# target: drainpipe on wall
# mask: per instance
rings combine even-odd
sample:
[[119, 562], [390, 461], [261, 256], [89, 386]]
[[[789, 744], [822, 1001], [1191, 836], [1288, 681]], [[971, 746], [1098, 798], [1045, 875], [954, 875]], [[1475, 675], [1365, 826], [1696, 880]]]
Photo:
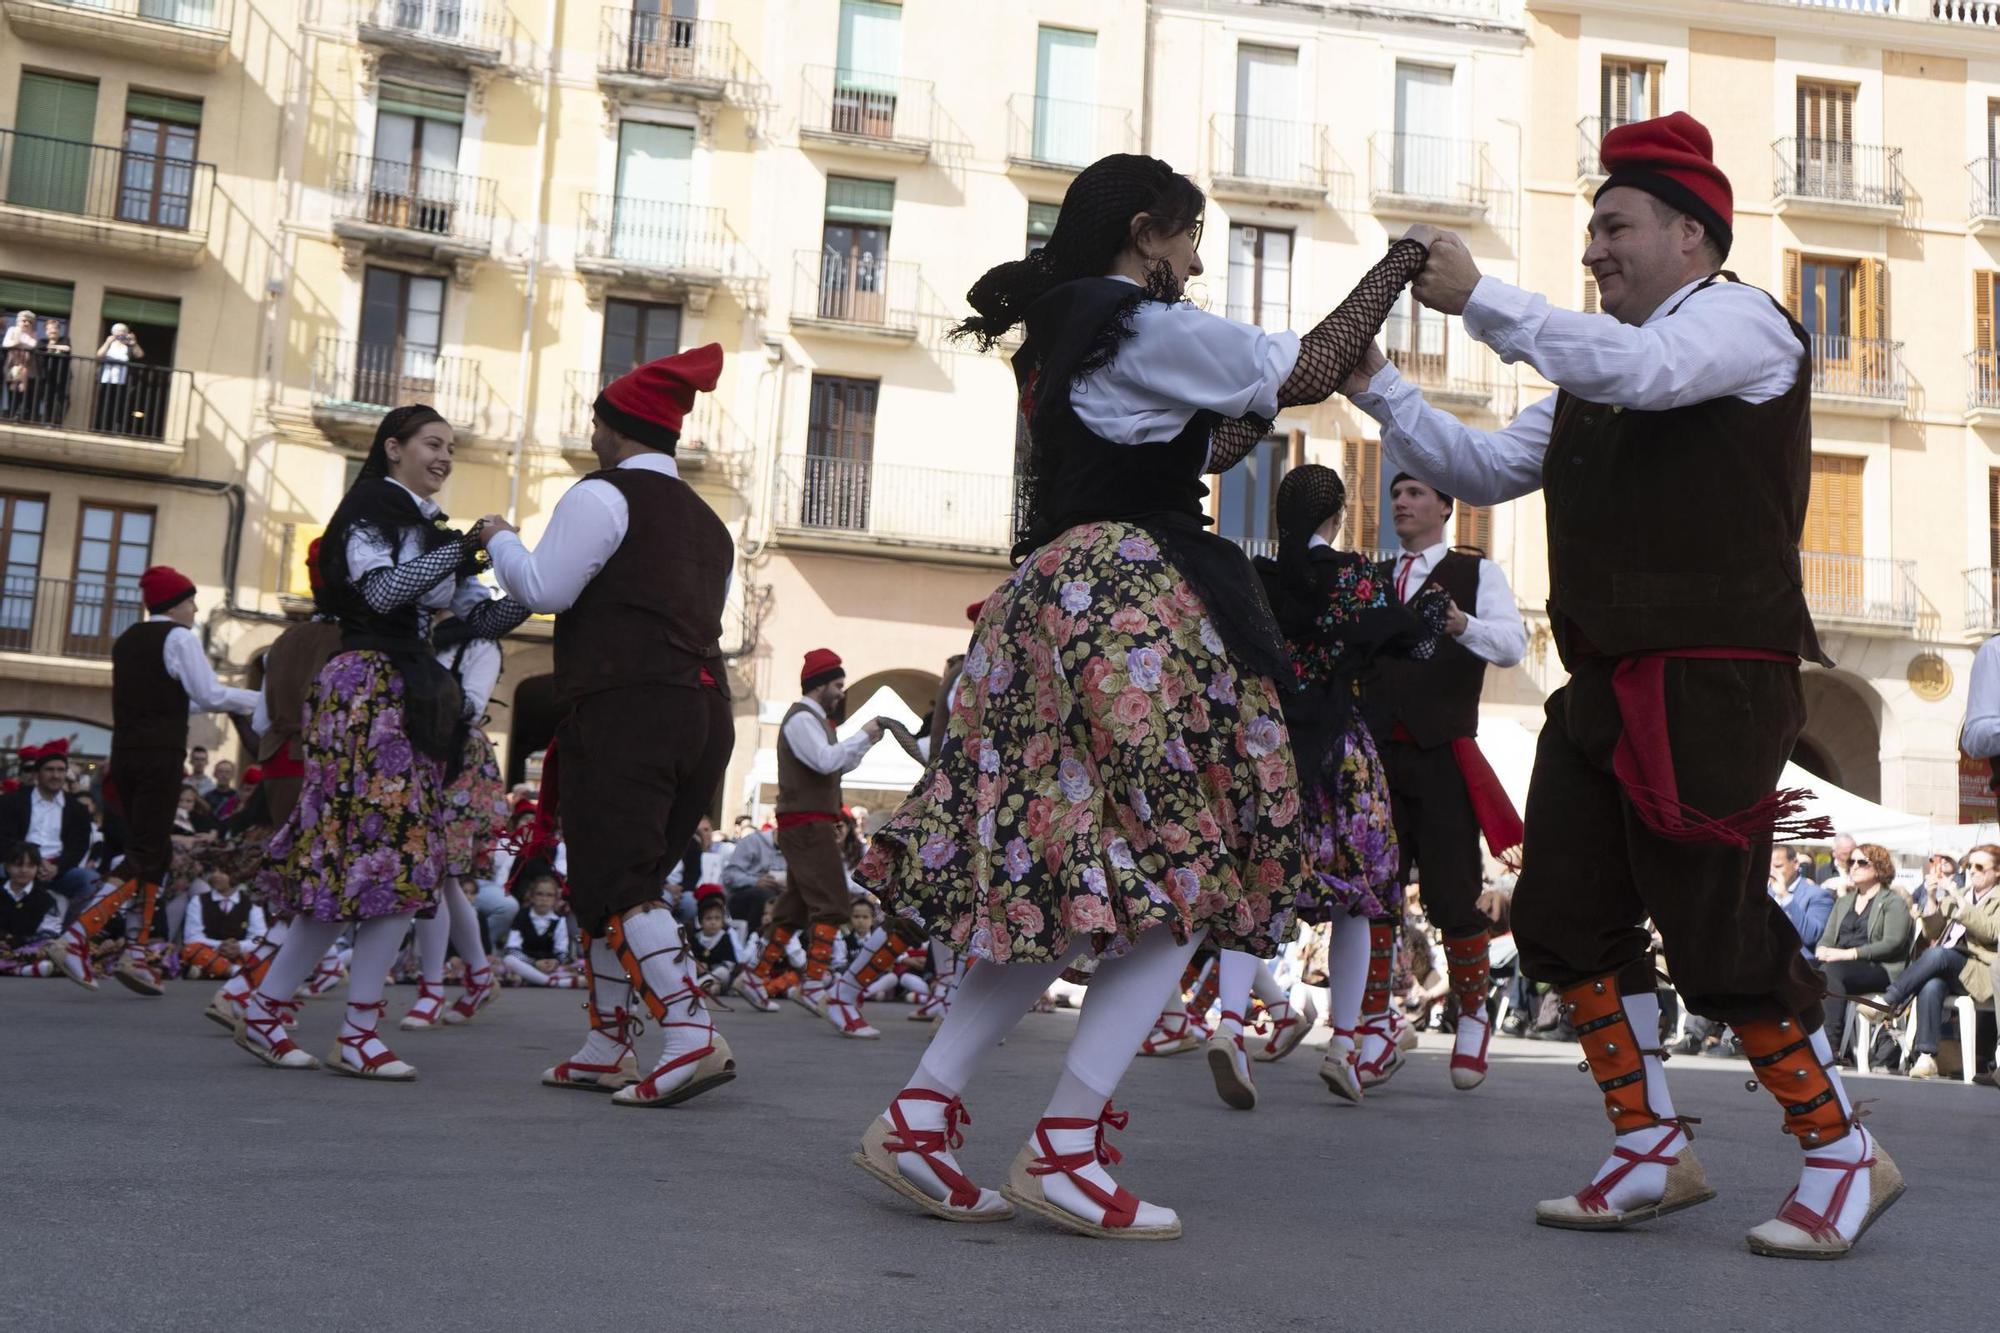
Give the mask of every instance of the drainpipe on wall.
[[[1524, 276], [1521, 256], [1524, 243], [1524, 205], [1526, 186], [1524, 176], [1524, 152], [1525, 136], [1523, 128], [1517, 121], [1498, 117], [1498, 123], [1512, 128], [1516, 137], [1516, 165], [1513, 196], [1513, 240], [1516, 256], [1516, 284], [1520, 285]], [[1510, 525], [1510, 567], [1516, 580], [1520, 577], [1520, 524], [1518, 520]], [[1511, 368], [1515, 395], [1513, 407], [1517, 416], [1521, 410], [1522, 384], [1522, 363], [1517, 361]]]
[[559, 0], [548, 0], [544, 30], [546, 55], [542, 85], [542, 112], [538, 123], [536, 147], [535, 216], [526, 282], [524, 324], [520, 342], [516, 401], [520, 405], [521, 419], [511, 451], [507, 511], [510, 521], [518, 520], [521, 471], [528, 433], [534, 418], [531, 409], [532, 383], [531, 367], [532, 341], [539, 272], [544, 248], [548, 170], [548, 128], [553, 109]]

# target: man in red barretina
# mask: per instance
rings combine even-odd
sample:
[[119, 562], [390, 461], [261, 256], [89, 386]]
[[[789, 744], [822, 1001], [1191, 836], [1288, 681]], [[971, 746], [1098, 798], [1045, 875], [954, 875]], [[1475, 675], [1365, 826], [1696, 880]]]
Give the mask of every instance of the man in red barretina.
[[1496, 504], [1542, 489], [1547, 504], [1551, 634], [1571, 679], [1548, 699], [1533, 775], [1512, 922], [1527, 975], [1559, 987], [1616, 1132], [1613, 1151], [1583, 1190], [1538, 1205], [1537, 1222], [1572, 1229], [1617, 1229], [1714, 1198], [1664, 1082], [1656, 971], [1645, 921], [1657, 927], [1676, 988], [1691, 1011], [1730, 1024], [1804, 1154], [1798, 1187], [1746, 1241], [1760, 1255], [1839, 1258], [1904, 1190], [1900, 1172], [1854, 1113], [1822, 1027], [1824, 984], [1802, 957], [1796, 932], [1764, 889], [1773, 838], [1807, 831], [1797, 814], [1806, 793], [1775, 790], [1805, 716], [1800, 661], [1827, 663], [1803, 595], [1799, 549], [1810, 483], [1812, 347], [1809, 335], [1774, 298], [1721, 270], [1731, 244], [1732, 193], [1701, 123], [1681, 112], [1610, 131], [1583, 260], [1596, 279], [1602, 314], [1576, 314], [1480, 273], [1462, 241], [1438, 234], [1414, 292], [1512, 362], [1526, 361], [1559, 389], [1498, 431], [1477, 431], [1432, 408], [1376, 354], [1344, 386], [1382, 426], [1389, 463], [1472, 504]]

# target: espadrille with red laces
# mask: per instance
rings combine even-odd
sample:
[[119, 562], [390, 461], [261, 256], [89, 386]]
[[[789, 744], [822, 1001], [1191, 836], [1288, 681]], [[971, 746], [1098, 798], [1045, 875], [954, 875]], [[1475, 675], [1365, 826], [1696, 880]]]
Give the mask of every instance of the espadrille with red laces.
[[928, 1088], [912, 1087], [899, 1092], [882, 1115], [872, 1120], [853, 1159], [857, 1166], [937, 1217], [956, 1222], [988, 1222], [1012, 1218], [1014, 1208], [994, 1190], [980, 1188], [965, 1175], [952, 1154], [965, 1143], [960, 1127], [972, 1122], [961, 1099]]
[[1105, 1129], [1125, 1129], [1130, 1113], [1116, 1110], [1108, 1100], [1097, 1118], [1046, 1117], [1038, 1121], [1034, 1133], [1015, 1159], [1001, 1194], [1017, 1206], [1074, 1233], [1103, 1239], [1170, 1240], [1182, 1235], [1178, 1216], [1171, 1210], [1142, 1201], [1112, 1180], [1103, 1168], [1121, 1161], [1121, 1154], [1105, 1142]]

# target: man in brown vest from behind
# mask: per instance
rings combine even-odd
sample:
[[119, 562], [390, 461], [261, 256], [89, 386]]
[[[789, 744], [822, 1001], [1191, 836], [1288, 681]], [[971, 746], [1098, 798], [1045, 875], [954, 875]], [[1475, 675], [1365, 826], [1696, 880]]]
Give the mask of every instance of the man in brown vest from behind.
[[160, 996], [160, 979], [144, 958], [160, 891], [172, 859], [171, 835], [183, 778], [190, 713], [220, 711], [249, 714], [258, 706], [258, 693], [220, 684], [192, 627], [196, 618], [195, 584], [168, 566], [153, 566], [138, 576], [139, 591], [151, 617], [127, 628], [114, 643], [111, 653], [113, 726], [106, 792], [123, 816], [126, 850], [120, 867], [99, 885], [99, 894], [63, 935], [49, 944], [49, 957], [72, 981], [95, 990], [89, 942], [136, 894], [142, 902], [140, 922], [112, 976], [137, 994]]
[[1620, 1229], [1713, 1198], [1666, 1086], [1648, 918], [1661, 937], [1674, 984], [1690, 1011], [1730, 1024], [1804, 1154], [1797, 1189], [1745, 1241], [1755, 1254], [1838, 1259], [1904, 1190], [1901, 1173], [1854, 1113], [1823, 1026], [1824, 983], [1802, 958], [1795, 929], [1765, 890], [1773, 837], [1811, 830], [1798, 813], [1808, 793], [1775, 790], [1805, 717], [1801, 660], [1826, 663], [1804, 595], [1800, 553], [1811, 476], [1814, 339], [1774, 298], [1721, 270], [1731, 244], [1732, 192], [1701, 123], [1680, 112], [1610, 130], [1599, 152], [1608, 177], [1596, 196], [1585, 253], [1603, 314], [1577, 314], [1480, 272], [1464, 242], [1438, 232], [1413, 290], [1511, 363], [1525, 361], [1559, 389], [1495, 432], [1476, 430], [1430, 407], [1374, 354], [1343, 387], [1384, 426], [1385, 456], [1472, 503], [1497, 504], [1541, 489], [1547, 507], [1551, 633], [1570, 680], [1548, 698], [1534, 766], [1512, 922], [1526, 974], [1558, 986], [1615, 1130], [1614, 1150], [1583, 1190], [1536, 1207], [1542, 1225], [1588, 1230]]
[[[668, 875], [717, 794], [733, 747], [733, 727], [719, 642], [735, 547], [727, 527], [679, 475], [675, 454], [683, 421], [698, 393], [715, 389], [724, 363], [721, 346], [712, 344], [638, 367], [607, 386], [593, 405], [592, 449], [601, 466], [563, 495], [538, 546], [529, 552], [510, 523], [488, 518], [486, 545], [503, 588], [537, 612], [555, 612], [554, 673], [560, 720], [544, 778], [543, 809], [555, 808], [568, 854], [569, 900], [584, 938], [590, 1032], [577, 1055], [543, 1073], [549, 1086], [612, 1093], [618, 1106], [673, 1106], [733, 1079], [736, 1062], [705, 1009], [690, 951], [662, 895]], [[663, 1051], [649, 1074], [639, 1079], [630, 1039], [632, 989], [643, 999], [663, 1033]]]

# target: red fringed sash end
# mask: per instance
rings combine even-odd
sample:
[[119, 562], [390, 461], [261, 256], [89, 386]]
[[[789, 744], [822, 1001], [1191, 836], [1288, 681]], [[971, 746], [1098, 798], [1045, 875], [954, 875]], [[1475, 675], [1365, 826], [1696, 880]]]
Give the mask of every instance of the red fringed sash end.
[[[535, 819], [526, 832], [512, 832], [499, 840], [515, 854], [506, 889], [511, 895], [525, 867], [539, 861], [553, 869], [554, 858], [560, 839], [560, 787], [557, 748], [553, 739], [545, 751]], [[558, 880], [567, 899], [567, 881], [558, 874]]]
[[1510, 798], [1474, 738], [1456, 738], [1450, 743], [1455, 761], [1465, 782], [1469, 799], [1481, 831], [1493, 856], [1514, 869], [1519, 870], [1519, 850], [1523, 837], [1523, 823]]

